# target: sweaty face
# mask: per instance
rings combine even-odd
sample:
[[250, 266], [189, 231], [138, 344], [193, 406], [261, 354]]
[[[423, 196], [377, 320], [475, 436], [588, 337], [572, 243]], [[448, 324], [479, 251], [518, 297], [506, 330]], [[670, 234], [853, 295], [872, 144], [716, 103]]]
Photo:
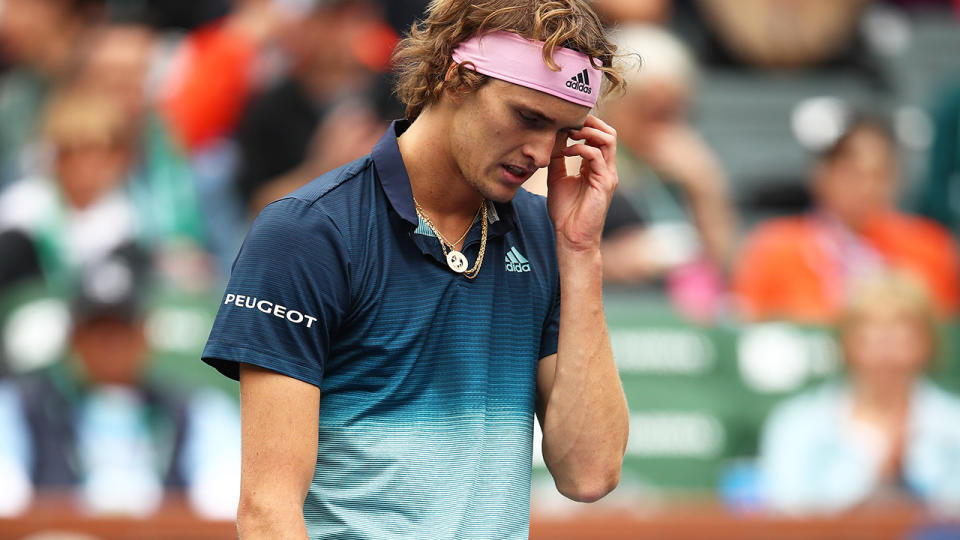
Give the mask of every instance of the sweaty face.
[[499, 202], [506, 202], [512, 199], [521, 185], [540, 168], [547, 167], [558, 142], [566, 146], [568, 131], [581, 127], [589, 112], [588, 108], [528, 88], [492, 79], [476, 91], [456, 98], [456, 109], [450, 131], [450, 148], [455, 167], [468, 184], [488, 199]]

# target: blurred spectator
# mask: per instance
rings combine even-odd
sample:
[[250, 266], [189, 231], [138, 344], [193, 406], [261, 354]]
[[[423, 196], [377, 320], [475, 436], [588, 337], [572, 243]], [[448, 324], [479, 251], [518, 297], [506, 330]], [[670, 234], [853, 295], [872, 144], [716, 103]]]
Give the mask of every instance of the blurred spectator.
[[714, 45], [740, 62], [752, 66], [767, 68], [797, 68], [821, 65], [844, 55], [856, 42], [860, 19], [865, 7], [873, 0], [848, 0], [840, 2], [833, 0], [743, 0], [736, 2], [724, 0], [697, 0], [698, 9], [717, 41]]
[[851, 285], [857, 280], [891, 267], [913, 272], [928, 287], [939, 310], [945, 314], [954, 314], [960, 304], [960, 265], [955, 244], [949, 233], [940, 225], [926, 219], [903, 214], [896, 210], [898, 166], [894, 139], [886, 126], [876, 119], [854, 115], [842, 135], [821, 157], [812, 175], [811, 190], [815, 208], [806, 215], [776, 219], [760, 225], [748, 238], [735, 272], [734, 285], [742, 313], [748, 319], [784, 318], [809, 323], [826, 323], [839, 313]]
[[960, 80], [946, 88], [938, 98], [933, 108], [932, 115], [935, 130], [933, 143], [929, 156], [929, 172], [921, 194], [920, 211], [955, 231], [960, 231]]
[[601, 16], [608, 22], [614, 24], [646, 23], [653, 24], [665, 24], [670, 18], [673, 0], [594, 0], [593, 4]]
[[170, 71], [165, 74], [159, 97], [159, 107], [183, 148], [193, 152], [218, 139], [232, 133], [246, 104], [254, 82], [254, 66], [261, 46], [274, 36], [281, 24], [281, 17], [272, 0], [237, 0], [231, 12], [226, 16], [196, 28], [179, 44], [171, 61]]
[[829, 512], [845, 510], [861, 504], [908, 497], [918, 499], [942, 509], [957, 509], [960, 502], [960, 399], [935, 386], [922, 375], [935, 354], [937, 343], [936, 319], [932, 303], [922, 284], [905, 273], [888, 273], [863, 281], [857, 288], [839, 326], [839, 338], [847, 361], [847, 377], [842, 382], [831, 382], [793, 398], [778, 406], [768, 419], [762, 437], [761, 457], [764, 491], [772, 508], [793, 512]]
[[[199, 231], [185, 226], [176, 217], [189, 209], [161, 189], [174, 189], [171, 184], [147, 185], [140, 180], [133, 180], [137, 155], [137, 138], [129, 117], [117, 101], [90, 92], [69, 89], [52, 99], [45, 116], [43, 138], [50, 147], [51, 163], [49, 175], [26, 178], [14, 184], [0, 196], [0, 231], [19, 231], [31, 240], [48, 283], [62, 285], [70, 282], [74, 272], [84, 264], [102, 257], [124, 243], [136, 240], [152, 247], [178, 249], [186, 239], [199, 237]], [[169, 182], [182, 181], [179, 177], [169, 175], [160, 177]], [[0, 268], [17, 262], [12, 260], [0, 260]]]
[[[267, 0], [245, 0], [236, 3], [236, 10], [220, 18], [216, 5], [201, 4], [199, 12], [186, 11], [156, 12], [127, 11], [114, 13], [118, 21], [97, 31], [87, 46], [76, 78], [79, 86], [106, 95], [122, 105], [137, 139], [138, 157], [134, 182], [139, 191], [151, 194], [140, 201], [155, 216], [163, 217], [164, 227], [225, 260], [233, 260], [245, 217], [231, 185], [236, 156], [225, 137], [231, 134], [254, 83], [256, 62], [263, 46], [279, 25], [280, 13]], [[203, 23], [183, 38], [168, 36], [143, 23], [151, 19], [165, 23]]]
[[[30, 238], [48, 278], [53, 281], [64, 281], [69, 270], [103, 256], [136, 235], [136, 212], [121, 190], [131, 163], [133, 151], [122, 111], [105, 99], [85, 94], [73, 93], [51, 99], [43, 126], [44, 139], [50, 143], [52, 154], [52, 178], [32, 177], [14, 183], [0, 198], [0, 230], [17, 230]], [[13, 261], [0, 261], [5, 266]]]
[[290, 75], [252, 102], [246, 111], [237, 132], [242, 161], [237, 176], [237, 186], [251, 213], [255, 215], [266, 204], [299, 187], [318, 175], [367, 154], [385, 129], [366, 97], [375, 78], [369, 60], [383, 56], [377, 53], [359, 53], [372, 35], [377, 49], [392, 50], [392, 43], [382, 41], [383, 23], [373, 5], [365, 0], [340, 0], [321, 4], [285, 32], [282, 41], [292, 63]]
[[234, 517], [239, 494], [239, 412], [231, 398], [209, 389], [192, 395], [146, 376], [149, 360], [144, 323], [144, 257], [129, 244], [84, 267], [78, 293], [72, 302], [73, 324], [70, 357], [63, 362], [0, 387], [0, 418], [5, 420], [0, 429], [0, 470], [11, 489], [0, 490], [0, 513], [21, 511], [34, 490], [73, 488], [84, 507], [95, 513], [148, 514], [160, 505], [164, 489], [185, 489], [193, 506], [202, 516], [226, 519]]
[[4, 0], [0, 17], [0, 50], [11, 67], [0, 79], [0, 188], [27, 173], [30, 166], [23, 165], [31, 156], [23, 154], [33, 138], [50, 88], [69, 77], [86, 36], [102, 17], [104, 0]]
[[138, 209], [150, 224], [145, 233], [157, 237], [180, 237], [201, 245], [206, 241], [193, 173], [177, 139], [171, 136], [168, 125], [157, 113], [149, 98], [148, 77], [154, 57], [156, 36], [154, 30], [144, 25], [130, 23], [104, 26], [92, 35], [76, 79], [77, 91], [108, 100], [119, 109], [123, 123], [122, 130], [129, 139], [132, 153], [129, 172], [132, 192], [138, 195]]
[[[735, 230], [735, 216], [730, 201], [723, 167], [712, 150], [688, 122], [686, 116], [695, 87], [696, 65], [684, 45], [664, 29], [652, 26], [630, 25], [616, 30], [613, 35], [624, 64], [630, 74], [627, 93], [602, 104], [599, 114], [617, 130], [619, 139], [618, 160], [620, 187], [608, 218], [603, 247], [605, 279], [612, 282], [638, 282], [670, 272], [671, 291], [677, 304], [688, 313], [702, 317], [715, 312], [722, 284], [721, 274], [731, 254]], [[675, 240], [677, 229], [685, 232], [686, 246]], [[638, 209], [631, 216], [630, 203]]]

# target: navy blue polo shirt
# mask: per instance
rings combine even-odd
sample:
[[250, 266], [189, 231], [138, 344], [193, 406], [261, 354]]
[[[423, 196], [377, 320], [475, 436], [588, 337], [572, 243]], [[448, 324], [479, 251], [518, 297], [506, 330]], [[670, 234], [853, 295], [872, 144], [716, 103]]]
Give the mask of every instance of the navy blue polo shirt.
[[[485, 259], [478, 275], [472, 280], [449, 270], [438, 240], [416, 214], [409, 180], [396, 140], [408, 124], [396, 121], [368, 156], [324, 175], [264, 209], [255, 222], [240, 251], [202, 359], [229, 377], [237, 378], [239, 362], [257, 365], [320, 387], [318, 464], [303, 510], [311, 538], [509, 538], [527, 537], [537, 361], [557, 351], [559, 310], [559, 279], [554, 235], [544, 199], [521, 189], [511, 203], [487, 203], [489, 228]], [[481, 228], [478, 218], [468, 234], [463, 251], [472, 265], [479, 251]]]

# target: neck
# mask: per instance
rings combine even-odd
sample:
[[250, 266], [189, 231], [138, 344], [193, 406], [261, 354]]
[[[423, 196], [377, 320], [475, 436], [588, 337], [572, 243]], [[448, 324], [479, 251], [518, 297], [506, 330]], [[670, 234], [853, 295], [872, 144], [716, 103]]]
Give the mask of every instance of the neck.
[[887, 415], [896, 415], [903, 414], [909, 407], [914, 379], [904, 381], [900, 381], [890, 384], [879, 384], [861, 380], [854, 382], [853, 391], [855, 407], [862, 411], [870, 411], [874, 414]]
[[418, 117], [398, 140], [399, 148], [410, 179], [413, 196], [444, 234], [458, 230], [462, 231], [473, 218], [484, 198], [477, 190], [468, 184], [454, 159], [449, 139], [446, 135], [449, 131], [449, 115], [435, 108], [428, 108]]

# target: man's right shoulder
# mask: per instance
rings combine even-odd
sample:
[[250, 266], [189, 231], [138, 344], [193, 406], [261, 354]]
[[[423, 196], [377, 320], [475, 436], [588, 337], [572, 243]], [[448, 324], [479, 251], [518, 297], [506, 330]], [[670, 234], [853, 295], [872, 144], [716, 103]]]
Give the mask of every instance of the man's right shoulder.
[[325, 205], [331, 202], [337, 203], [339, 197], [349, 195], [350, 191], [363, 190], [366, 186], [364, 180], [373, 180], [374, 170], [372, 157], [368, 155], [330, 171], [320, 176], [275, 202], [291, 199], [295, 199], [310, 205]]
[[375, 185], [373, 161], [370, 156], [366, 156], [322, 175], [300, 188], [266, 206], [257, 217], [248, 236], [248, 240], [263, 236], [300, 236], [332, 227], [338, 230], [352, 217], [364, 214], [362, 206]]

